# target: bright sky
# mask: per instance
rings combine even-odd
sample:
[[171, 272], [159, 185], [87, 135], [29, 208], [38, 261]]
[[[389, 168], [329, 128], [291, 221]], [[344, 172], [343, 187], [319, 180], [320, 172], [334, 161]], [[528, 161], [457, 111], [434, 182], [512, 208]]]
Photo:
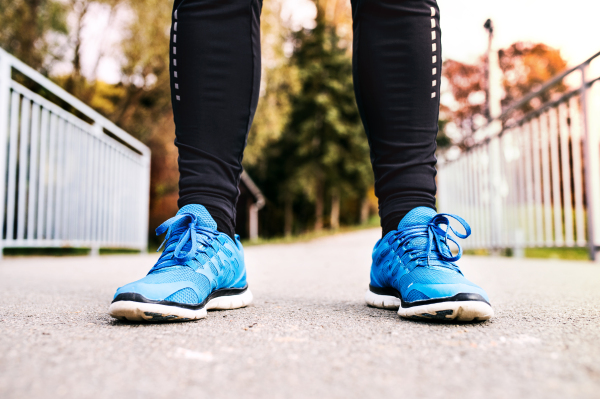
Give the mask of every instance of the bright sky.
[[[541, 42], [561, 50], [563, 56], [571, 66], [578, 64], [600, 50], [600, 36], [597, 19], [600, 14], [600, 0], [438, 0], [441, 17], [443, 59], [450, 58], [465, 62], [472, 62], [487, 50], [487, 35], [483, 27], [485, 20], [490, 17], [494, 22], [496, 47], [503, 48], [517, 41]], [[106, 29], [107, 15], [103, 17], [102, 9], [97, 9], [86, 28], [86, 51], [83, 58], [84, 67], [93, 65], [101, 46], [109, 50], [112, 44], [118, 42], [118, 29]], [[307, 0], [286, 0], [285, 14], [292, 15], [293, 19], [305, 26], [310, 25], [310, 21], [302, 22], [298, 20], [314, 17], [314, 6]], [[113, 83], [119, 80], [119, 64], [117, 58], [108, 51], [107, 56], [100, 65], [98, 73], [100, 79]], [[117, 16], [115, 23], [122, 24], [124, 14]], [[100, 37], [104, 37], [104, 43], [99, 42]], [[108, 38], [106, 32], [113, 32]]]
[[442, 49], [444, 58], [450, 58], [465, 62], [471, 61], [486, 51], [488, 39], [482, 26], [488, 17], [494, 22], [496, 47], [501, 48], [507, 47], [517, 41], [542, 42], [552, 47], [560, 49], [563, 56], [571, 66], [577, 65], [600, 50], [600, 33], [598, 29], [598, 16], [600, 12], [600, 0], [439, 0], [440, 16], [440, 24], [442, 31]]

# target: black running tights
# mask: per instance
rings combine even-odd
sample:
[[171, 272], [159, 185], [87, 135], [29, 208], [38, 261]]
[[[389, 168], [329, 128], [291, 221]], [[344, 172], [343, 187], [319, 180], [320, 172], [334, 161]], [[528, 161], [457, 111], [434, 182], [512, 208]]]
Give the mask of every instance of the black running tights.
[[[172, 18], [170, 58], [172, 99], [176, 129], [176, 145], [179, 151], [180, 190], [179, 207], [192, 203], [205, 205], [215, 218], [220, 230], [232, 235], [243, 153], [258, 101], [261, 69], [260, 40], [260, 15], [262, 4], [259, 0], [175, 0]], [[369, 142], [383, 232], [395, 229], [401, 217], [417, 206], [435, 207], [435, 156], [441, 69], [441, 46], [438, 8], [435, 0], [352, 0], [353, 26], [353, 74], [356, 100]]]

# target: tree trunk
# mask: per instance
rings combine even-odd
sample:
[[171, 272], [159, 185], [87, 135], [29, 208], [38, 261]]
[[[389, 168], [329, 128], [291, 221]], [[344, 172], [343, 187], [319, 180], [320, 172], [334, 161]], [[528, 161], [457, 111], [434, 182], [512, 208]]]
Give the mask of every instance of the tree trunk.
[[25, 63], [37, 70], [41, 68], [43, 60], [36, 51], [35, 46], [36, 42], [40, 37], [41, 32], [37, 29], [38, 24], [39, 8], [42, 0], [29, 0], [19, 7], [22, 14], [22, 25], [19, 33], [20, 35], [19, 45], [14, 54]]
[[316, 191], [315, 208], [315, 225], [314, 230], [318, 232], [322, 231], [323, 227], [324, 200], [323, 197], [324, 196], [323, 189], [323, 184], [321, 181], [317, 181]]
[[284, 233], [286, 237], [290, 237], [292, 235], [293, 221], [293, 201], [292, 196], [288, 196], [285, 200], [284, 215]]
[[331, 204], [330, 225], [331, 229], [339, 229], [340, 204], [340, 198], [339, 194], [337, 190], [333, 190], [331, 198]]
[[368, 197], [364, 197], [361, 204], [360, 217], [360, 223], [363, 224], [367, 223], [369, 216], [369, 202]]

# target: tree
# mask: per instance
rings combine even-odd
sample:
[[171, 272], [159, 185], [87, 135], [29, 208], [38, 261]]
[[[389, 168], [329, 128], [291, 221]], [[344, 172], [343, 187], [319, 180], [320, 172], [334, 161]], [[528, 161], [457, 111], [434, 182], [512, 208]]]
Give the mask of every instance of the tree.
[[487, 121], [485, 114], [486, 87], [485, 64], [485, 59], [480, 58], [477, 64], [467, 64], [452, 60], [446, 60], [443, 65], [443, 75], [448, 83], [448, 90], [451, 95], [452, 100], [449, 104], [441, 103], [440, 108], [440, 119], [445, 122], [440, 128], [439, 136], [449, 135], [445, 127], [453, 127], [454, 131], [452, 136], [454, 144], [464, 149], [470, 146], [473, 133]]
[[[487, 85], [485, 70], [486, 57], [481, 57], [476, 63], [472, 64], [463, 63], [453, 60], [444, 61], [443, 73], [448, 89], [442, 96], [440, 136], [447, 136], [451, 137], [453, 144], [463, 149], [470, 147], [474, 143], [472, 137], [475, 131], [487, 123], [486, 91]], [[567, 65], [559, 51], [541, 43], [534, 44], [530, 43], [517, 42], [507, 48], [499, 51], [499, 59], [500, 67], [503, 73], [503, 88], [505, 93], [502, 103], [504, 109], [530, 92], [539, 89], [545, 82], [565, 69]], [[521, 116], [560, 93], [564, 93], [568, 89], [563, 83], [559, 83], [528, 104], [524, 105], [513, 117]]]
[[287, 122], [291, 109], [290, 101], [291, 95], [299, 90], [298, 75], [297, 70], [290, 62], [284, 51], [291, 32], [280, 16], [282, 0], [273, 0], [264, 3], [261, 15], [261, 32], [262, 68], [260, 97], [244, 154], [243, 164], [246, 169], [252, 170], [253, 179], [265, 175], [267, 165], [264, 161], [264, 153], [267, 147], [278, 140]]
[[279, 143], [280, 151], [286, 175], [282, 191], [289, 201], [295, 192], [302, 191], [305, 196], [314, 202], [314, 230], [323, 229], [326, 196], [331, 199], [332, 217], [329, 224], [334, 227], [339, 225], [340, 200], [344, 197], [363, 197], [372, 183], [372, 176], [367, 139], [362, 126], [354, 98], [351, 61], [346, 49], [339, 45], [339, 38], [333, 25], [327, 23], [323, 7], [317, 4], [318, 9], [315, 28], [311, 30], [302, 30], [293, 34], [294, 51], [290, 61], [299, 73], [300, 90], [290, 98], [292, 110], [285, 130]]
[[[542, 43], [537, 44], [518, 42], [505, 49], [499, 51], [499, 63], [504, 75], [503, 86], [505, 93], [502, 103], [504, 108], [523, 97], [530, 92], [538, 89], [546, 82], [566, 69], [568, 63], [562, 57], [559, 49], [554, 49]], [[567, 88], [563, 81], [543, 93], [534, 101], [538, 103], [525, 105], [521, 108], [521, 112], [527, 112], [552, 99], [557, 94], [566, 92]]]
[[151, 0], [140, 1], [122, 0], [135, 16], [131, 21], [121, 42], [120, 49], [123, 58], [121, 72], [121, 81], [115, 88], [112, 94], [118, 94], [111, 98], [114, 105], [110, 117], [117, 124], [149, 146], [152, 152], [151, 168], [150, 221], [152, 226], [156, 226], [177, 211], [178, 182], [177, 151], [174, 145], [174, 126], [170, 95], [169, 52], [170, 28], [173, 2], [169, 1]]
[[55, 62], [64, 59], [64, 49], [60, 47], [61, 40], [64, 41], [68, 32], [68, 28], [66, 20], [68, 9], [63, 2], [56, 0], [0, 0], [0, 47], [1, 47], [33, 68], [47, 75]]

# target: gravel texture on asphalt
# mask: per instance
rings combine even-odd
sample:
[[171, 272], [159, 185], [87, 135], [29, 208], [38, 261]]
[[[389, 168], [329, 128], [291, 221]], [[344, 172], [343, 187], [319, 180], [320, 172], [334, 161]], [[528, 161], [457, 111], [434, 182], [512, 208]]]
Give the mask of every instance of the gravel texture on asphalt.
[[600, 266], [592, 263], [501, 258], [465, 257], [459, 263], [467, 276], [487, 289], [497, 316], [490, 321], [476, 324], [437, 324], [399, 319], [395, 311], [368, 308], [362, 300], [369, 281], [370, 252], [380, 230], [363, 230], [302, 243], [255, 246], [246, 249], [250, 287], [256, 299], [253, 305], [242, 310], [210, 311], [207, 318], [196, 322], [169, 324], [134, 324], [115, 321], [105, 313], [117, 287], [142, 277], [155, 261], [156, 255], [46, 258], [7, 258], [0, 262], [0, 398], [11, 398], [417, 398], [600, 398]]

